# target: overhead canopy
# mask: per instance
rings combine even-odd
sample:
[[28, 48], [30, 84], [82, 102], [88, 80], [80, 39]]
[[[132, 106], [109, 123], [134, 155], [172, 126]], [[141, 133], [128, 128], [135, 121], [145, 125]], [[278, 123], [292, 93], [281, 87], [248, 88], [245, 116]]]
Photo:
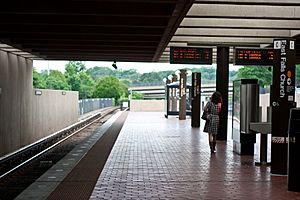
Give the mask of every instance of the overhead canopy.
[[[233, 62], [233, 48], [239, 47], [262, 48], [268, 47], [272, 48], [273, 39], [283, 38], [296, 38], [300, 31], [300, 0], [196, 0], [189, 11], [172, 38], [159, 61], [169, 62], [170, 46], [212, 47], [214, 48], [214, 53], [213, 58], [215, 63], [216, 55], [216, 46], [230, 46], [230, 61]], [[297, 62], [300, 63], [300, 40], [296, 41]]]
[[167, 0], [68, 0], [54, 1], [46, 0], [42, 1], [32, 0], [23, 1], [11, 0], [0, 6], [0, 48], [7, 51], [33, 59], [78, 60], [142, 61], [151, 62], [156, 61], [169, 62], [170, 46], [213, 47], [214, 54], [213, 58], [215, 63], [217, 46], [230, 46], [230, 58], [232, 63], [234, 48], [239, 47], [271, 48], [273, 39], [284, 38], [296, 38], [297, 63], [300, 63], [300, 41], [297, 37], [300, 32], [300, 0], [294, 0]]
[[173, 34], [192, 4], [194, 0], [63, 0], [59, 1], [45, 0], [42, 1], [32, 0], [21, 1], [11, 0], [0, 5], [0, 41], [4, 49], [14, 53], [22, 50], [24, 55], [35, 59], [39, 57], [46, 59], [67, 60], [106, 60], [129, 61], [157, 61]]

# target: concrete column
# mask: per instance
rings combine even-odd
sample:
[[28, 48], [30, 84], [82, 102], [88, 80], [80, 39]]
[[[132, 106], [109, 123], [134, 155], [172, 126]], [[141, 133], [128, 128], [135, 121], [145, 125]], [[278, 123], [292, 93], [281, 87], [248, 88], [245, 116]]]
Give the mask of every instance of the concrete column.
[[180, 100], [179, 101], [179, 120], [185, 120], [186, 118], [186, 83], [187, 73], [185, 69], [181, 69], [180, 72], [179, 89]]
[[31, 119], [30, 111], [31, 107], [30, 99], [32, 95], [32, 61], [19, 56], [14, 55], [4, 51], [0, 51], [0, 86], [1, 90], [0, 99], [0, 156], [11, 152], [21, 147], [26, 142], [24, 136], [25, 135], [32, 132], [32, 126], [28, 125]]
[[228, 104], [228, 97], [229, 77], [229, 47], [217, 47], [217, 62], [216, 83], [216, 90], [220, 92], [222, 96], [223, 101], [222, 108], [220, 115], [220, 124], [219, 131], [217, 137], [218, 140], [227, 140], [227, 132]]

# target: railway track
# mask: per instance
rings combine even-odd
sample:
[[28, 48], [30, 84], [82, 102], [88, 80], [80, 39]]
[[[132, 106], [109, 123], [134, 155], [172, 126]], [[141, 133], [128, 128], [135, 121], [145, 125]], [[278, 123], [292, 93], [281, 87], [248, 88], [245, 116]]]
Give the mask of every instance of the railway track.
[[56, 163], [72, 150], [77, 145], [87, 138], [93, 135], [95, 129], [107, 121], [117, 110], [117, 108], [107, 108], [109, 109], [104, 109], [99, 113], [89, 117], [48, 137], [0, 159], [0, 200], [14, 199], [19, 194], [27, 187], [31, 184]]

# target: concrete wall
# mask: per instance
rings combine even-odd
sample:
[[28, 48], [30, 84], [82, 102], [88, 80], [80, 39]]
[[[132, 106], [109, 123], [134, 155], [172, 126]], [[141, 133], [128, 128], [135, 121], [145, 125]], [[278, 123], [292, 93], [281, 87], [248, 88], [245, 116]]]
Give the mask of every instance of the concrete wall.
[[137, 112], [164, 112], [164, 100], [131, 100], [130, 103], [130, 111]]
[[[34, 142], [47, 135], [78, 120], [78, 92], [67, 92], [65, 96], [61, 95], [61, 91], [44, 91], [41, 96], [36, 96], [32, 87], [32, 60], [26, 59], [0, 50], [0, 136], [0, 156], [10, 153], [24, 146]], [[59, 113], [63, 113], [65, 115], [59, 115]], [[70, 105], [75, 105], [70, 108]]]
[[19, 148], [22, 143], [23, 135], [27, 134], [30, 129], [27, 125], [30, 119], [29, 112], [31, 107], [30, 103], [32, 91], [32, 61], [3, 51], [0, 51], [0, 86], [1, 90], [0, 99], [0, 156], [11, 151]]
[[[79, 114], [78, 113], [78, 92], [72, 91], [66, 91], [63, 96], [63, 91], [57, 90], [46, 90], [36, 89], [32, 93], [32, 120], [28, 123], [33, 125], [32, 134], [27, 134], [23, 139], [23, 145], [29, 144], [37, 140], [47, 136], [53, 133], [78, 121]], [[41, 95], [35, 95], [35, 91], [43, 92]]]

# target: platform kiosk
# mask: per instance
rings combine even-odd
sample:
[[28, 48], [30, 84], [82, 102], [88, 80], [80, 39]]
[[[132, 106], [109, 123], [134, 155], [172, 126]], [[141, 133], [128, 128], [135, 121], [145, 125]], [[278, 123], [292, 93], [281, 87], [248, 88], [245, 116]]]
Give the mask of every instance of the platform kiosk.
[[[177, 82], [170, 83], [165, 86], [165, 116], [167, 119], [169, 115], [179, 115], [179, 94], [180, 96], [179, 89], [179, 81], [175, 81]], [[192, 96], [191, 90], [192, 92], [192, 86], [188, 84], [187, 86], [186, 95], [186, 115], [191, 115], [191, 100]]]
[[250, 122], [258, 122], [259, 118], [259, 87], [257, 79], [240, 79], [242, 80], [237, 80], [233, 82], [233, 96], [232, 129], [233, 147], [233, 151], [241, 155], [254, 155], [254, 144], [256, 141], [256, 133], [249, 128]]

